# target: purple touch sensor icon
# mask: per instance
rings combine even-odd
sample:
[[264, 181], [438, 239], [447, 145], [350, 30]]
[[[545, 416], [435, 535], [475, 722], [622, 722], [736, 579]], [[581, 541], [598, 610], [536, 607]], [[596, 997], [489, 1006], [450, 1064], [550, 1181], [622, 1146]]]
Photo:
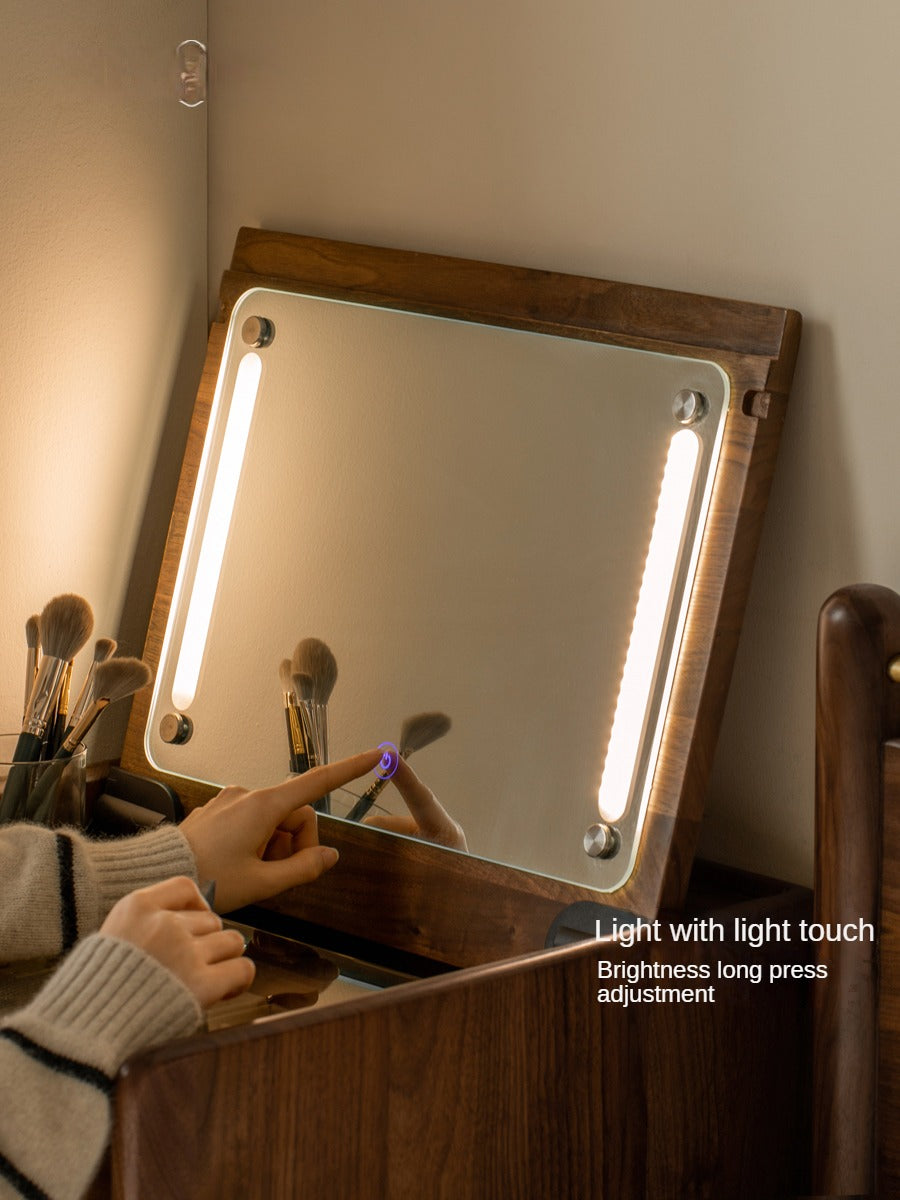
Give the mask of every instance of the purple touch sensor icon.
[[389, 780], [394, 774], [397, 768], [399, 760], [399, 753], [396, 746], [390, 742], [383, 742], [377, 747], [383, 751], [382, 757], [375, 769], [374, 772], [381, 780]]

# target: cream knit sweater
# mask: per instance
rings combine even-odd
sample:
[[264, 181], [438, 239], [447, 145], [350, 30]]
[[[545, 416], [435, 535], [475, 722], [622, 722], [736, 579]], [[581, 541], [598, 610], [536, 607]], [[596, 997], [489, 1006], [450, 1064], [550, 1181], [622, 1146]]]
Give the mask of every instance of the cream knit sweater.
[[77, 1200], [89, 1186], [108, 1138], [115, 1075], [125, 1059], [144, 1047], [196, 1030], [202, 1016], [193, 995], [168, 970], [131, 943], [94, 933], [114, 903], [129, 891], [177, 874], [197, 878], [189, 843], [173, 825], [124, 840], [90, 841], [72, 830], [57, 831], [23, 823], [0, 828], [0, 963], [66, 954], [60, 966], [30, 1003], [0, 1020], [0, 1196]]

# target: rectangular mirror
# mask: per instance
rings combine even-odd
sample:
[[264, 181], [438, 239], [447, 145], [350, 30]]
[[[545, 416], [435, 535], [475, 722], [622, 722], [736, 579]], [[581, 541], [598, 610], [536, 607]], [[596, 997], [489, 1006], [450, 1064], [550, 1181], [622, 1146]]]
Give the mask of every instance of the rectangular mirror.
[[[166, 777], [191, 798], [233, 781], [249, 787], [275, 782], [291, 769], [279, 666], [302, 638], [321, 638], [335, 654], [338, 674], [327, 705], [328, 754], [333, 759], [377, 743], [397, 747], [405, 719], [440, 710], [453, 722], [447, 735], [417, 753], [412, 766], [464, 830], [469, 857], [594, 893], [640, 896], [642, 848], [661, 812], [673, 818], [648, 893], [658, 902], [678, 819], [698, 817], [698, 797], [683, 805], [705, 687], [715, 684], [723, 696], [737, 628], [718, 629], [723, 597], [742, 605], [796, 343], [796, 314], [562, 276], [242, 230], [233, 271], [223, 285], [223, 320], [211, 337], [210, 397], [199, 410], [148, 648], [159, 669], [150, 705], [135, 706], [125, 764]], [[368, 781], [331, 797], [329, 826], [340, 827]], [[761, 426], [771, 436], [754, 497], [744, 495]], [[403, 801], [388, 784], [372, 813], [403, 814]], [[719, 715], [709, 711], [697, 744], [707, 757]], [[395, 837], [367, 829], [351, 835], [379, 839]], [[725, 325], [738, 344], [723, 347]], [[748, 330], [767, 345], [748, 347]], [[256, 271], [239, 269], [248, 253]]]
[[[383, 742], [399, 743], [403, 719], [424, 711], [446, 711], [453, 723], [448, 735], [415, 758], [417, 771], [465, 831], [469, 851], [481, 857], [603, 890], [619, 887], [629, 875], [655, 761], [727, 411], [728, 381], [717, 365], [592, 342], [254, 288], [240, 298], [231, 316], [218, 393], [147, 728], [147, 756], [159, 770], [221, 786], [234, 780], [249, 788], [279, 781], [290, 768], [278, 668], [302, 637], [317, 636], [335, 653], [339, 674], [326, 711], [330, 754], [337, 758]], [[618, 843], [605, 858], [585, 853], [584, 833], [605, 819]], [[272, 341], [253, 350], [241, 335], [264, 321]], [[331, 812], [345, 816], [357, 797], [349, 792], [331, 797]], [[402, 812], [403, 800], [387, 787], [377, 807]], [[188, 740], [165, 741], [179, 720], [191, 722]], [[235, 498], [232, 514], [219, 511], [227, 475]], [[216, 580], [209, 559], [213, 543], [223, 552]], [[624, 695], [615, 744], [610, 744], [619, 693]], [[645, 571], [642, 624], [632, 636]], [[696, 396], [697, 411], [684, 412], [684, 396]], [[628, 650], [632, 674], [622, 680]], [[605, 808], [597, 814], [602, 779]]]

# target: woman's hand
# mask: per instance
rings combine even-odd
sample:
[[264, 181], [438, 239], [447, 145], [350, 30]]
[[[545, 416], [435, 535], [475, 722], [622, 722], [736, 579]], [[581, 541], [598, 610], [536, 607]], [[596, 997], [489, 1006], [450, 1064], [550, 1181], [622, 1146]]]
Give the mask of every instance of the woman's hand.
[[382, 751], [375, 749], [292, 777], [275, 786], [250, 791], [230, 786], [192, 813], [179, 826], [192, 848], [200, 881], [215, 880], [215, 908], [225, 913], [317, 878], [337, 862], [337, 850], [319, 845], [315, 810], [308, 806], [320, 797], [371, 771], [379, 763]]
[[409, 810], [409, 815], [378, 813], [365, 818], [363, 823], [382, 829], [415, 837], [451, 848], [468, 851], [464, 830], [446, 811], [432, 792], [418, 777], [405, 759], [398, 757], [396, 770], [391, 779], [403, 798]]
[[243, 957], [244, 939], [236, 930], [223, 930], [221, 919], [206, 904], [193, 881], [181, 875], [130, 893], [115, 903], [101, 926], [100, 933], [132, 943], [166, 967], [192, 992], [201, 1007], [206, 1008], [220, 1000], [243, 992], [253, 981], [255, 970], [253, 962]]

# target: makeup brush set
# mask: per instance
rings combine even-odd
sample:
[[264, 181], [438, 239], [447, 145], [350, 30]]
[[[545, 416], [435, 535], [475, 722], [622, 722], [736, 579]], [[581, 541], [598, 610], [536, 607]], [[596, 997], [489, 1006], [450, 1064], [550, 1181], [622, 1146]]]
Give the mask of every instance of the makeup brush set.
[[0, 823], [25, 819], [48, 824], [79, 821], [81, 814], [66, 793], [66, 769], [74, 756], [83, 753], [82, 742], [109, 705], [126, 698], [151, 683], [152, 671], [141, 659], [114, 655], [118, 644], [111, 638], [98, 639], [74, 705], [70, 708], [70, 694], [76, 657], [91, 638], [94, 617], [89, 603], [76, 594], [63, 594], [50, 600], [39, 616], [29, 617], [26, 623], [26, 673], [23, 718], [0, 801]]
[[[290, 771], [298, 774], [328, 762], [328, 741], [327, 708], [338, 674], [336, 659], [330, 648], [320, 639], [309, 637], [298, 642], [291, 658], [282, 659], [279, 671], [288, 742]], [[399, 755], [404, 758], [444, 736], [451, 728], [451, 719], [442, 712], [421, 713], [405, 720], [401, 728]], [[371, 809], [393, 772], [388, 767], [347, 813], [347, 819], [359, 822]], [[331, 813], [331, 797], [326, 795], [312, 806], [321, 812]]]

